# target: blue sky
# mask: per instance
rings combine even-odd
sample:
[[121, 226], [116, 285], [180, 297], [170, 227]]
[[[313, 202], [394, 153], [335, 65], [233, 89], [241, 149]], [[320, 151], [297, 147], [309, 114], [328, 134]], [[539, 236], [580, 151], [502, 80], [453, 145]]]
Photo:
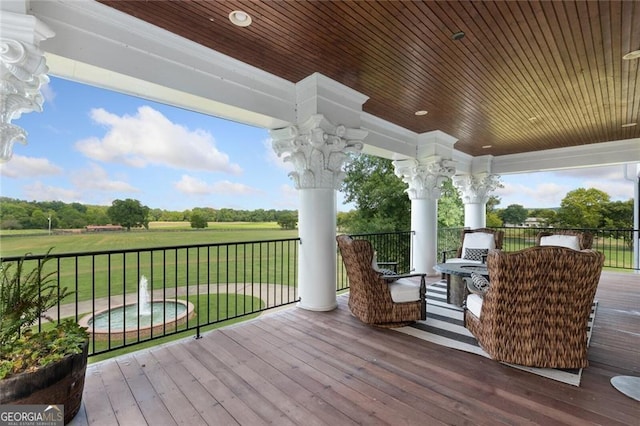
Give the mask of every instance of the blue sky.
[[[24, 114], [14, 122], [28, 132], [28, 145], [15, 145], [13, 160], [0, 166], [0, 194], [7, 197], [36, 201], [53, 200], [109, 206], [114, 199], [133, 198], [152, 208], [181, 211], [195, 207], [246, 209], [298, 209], [297, 193], [287, 174], [292, 168], [276, 156], [270, 145], [268, 131], [53, 77], [43, 89], [45, 100], [44, 111]], [[495, 192], [501, 199], [500, 209], [512, 204], [520, 204], [526, 207], [556, 207], [569, 190], [594, 187], [606, 192], [615, 200], [626, 200], [632, 197], [633, 183], [624, 179], [622, 166], [595, 169], [584, 169], [561, 172], [501, 176], [504, 187]], [[339, 193], [338, 206], [341, 211], [349, 210], [352, 206], [342, 205], [342, 197]]]

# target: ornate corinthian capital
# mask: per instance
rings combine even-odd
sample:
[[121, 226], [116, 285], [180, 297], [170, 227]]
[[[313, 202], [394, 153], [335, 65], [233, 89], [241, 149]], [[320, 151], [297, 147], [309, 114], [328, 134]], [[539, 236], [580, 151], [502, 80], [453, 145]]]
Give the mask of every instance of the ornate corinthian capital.
[[297, 189], [312, 188], [325, 188], [338, 189], [344, 177], [343, 166], [347, 157], [347, 152], [361, 152], [363, 145], [362, 141], [367, 134], [364, 130], [347, 128], [342, 125], [335, 126], [325, 119], [323, 115], [313, 115], [305, 122], [299, 125], [271, 131], [272, 145], [278, 156], [285, 154], [284, 161], [289, 161], [294, 165], [295, 171], [289, 174]]
[[464, 204], [475, 203], [483, 204], [487, 202], [489, 198], [489, 193], [494, 190], [500, 185], [499, 176], [486, 173], [480, 173], [482, 174], [470, 175], [457, 175], [452, 178], [454, 184], [461, 193]]
[[54, 35], [52, 31], [33, 16], [19, 14], [3, 11], [0, 20], [2, 30], [0, 40], [0, 162], [8, 161], [12, 155], [13, 144], [17, 142], [26, 144], [26, 133], [22, 128], [11, 123], [23, 113], [34, 111], [42, 111], [43, 98], [40, 92], [41, 84], [48, 82], [46, 61], [38, 46], [41, 41]]
[[395, 169], [395, 174], [410, 186], [406, 191], [411, 199], [438, 199], [441, 195], [441, 187], [443, 182], [451, 177], [455, 172], [455, 166], [453, 161], [444, 159], [437, 156], [434, 156], [421, 159], [412, 159], [396, 160], [393, 162]]

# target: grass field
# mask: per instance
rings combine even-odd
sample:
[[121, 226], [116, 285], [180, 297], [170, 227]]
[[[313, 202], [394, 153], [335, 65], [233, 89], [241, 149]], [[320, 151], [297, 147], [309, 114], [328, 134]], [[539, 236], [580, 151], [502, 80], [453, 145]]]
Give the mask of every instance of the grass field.
[[191, 244], [210, 244], [232, 242], [238, 242], [294, 238], [298, 236], [298, 230], [283, 230], [274, 222], [241, 223], [235, 222], [211, 222], [208, 228], [196, 230], [191, 228], [188, 222], [151, 222], [149, 230], [141, 230], [93, 233], [63, 234], [32, 234], [33, 230], [14, 231], [0, 234], [0, 257], [19, 256], [29, 253], [34, 254], [45, 254], [49, 248], [53, 248], [51, 253], [70, 253], [125, 249], [162, 247]]

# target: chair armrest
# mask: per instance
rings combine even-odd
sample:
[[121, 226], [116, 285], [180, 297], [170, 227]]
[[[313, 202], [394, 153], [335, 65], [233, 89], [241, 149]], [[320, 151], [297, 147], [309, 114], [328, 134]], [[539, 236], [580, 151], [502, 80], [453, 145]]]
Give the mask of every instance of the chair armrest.
[[397, 270], [398, 262], [377, 262], [378, 266], [387, 266], [391, 267], [387, 269], [391, 269], [395, 272], [397, 272]]
[[401, 278], [420, 277], [426, 277], [426, 273], [409, 273], [405, 274], [384, 275], [379, 276], [383, 279], [391, 279], [396, 280]]
[[446, 263], [447, 255], [449, 253], [456, 253], [458, 249], [448, 249], [450, 250], [446, 250], [442, 251], [442, 263]]

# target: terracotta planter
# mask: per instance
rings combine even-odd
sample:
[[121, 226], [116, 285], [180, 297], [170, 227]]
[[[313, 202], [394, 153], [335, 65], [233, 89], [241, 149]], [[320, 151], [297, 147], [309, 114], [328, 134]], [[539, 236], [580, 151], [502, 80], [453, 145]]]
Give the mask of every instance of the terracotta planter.
[[25, 372], [0, 381], [0, 404], [43, 404], [52, 405], [57, 404], [64, 405], [64, 421], [66, 425], [79, 411], [81, 403], [87, 362], [88, 340], [84, 345], [82, 353], [68, 356], [57, 362], [32, 372]]

